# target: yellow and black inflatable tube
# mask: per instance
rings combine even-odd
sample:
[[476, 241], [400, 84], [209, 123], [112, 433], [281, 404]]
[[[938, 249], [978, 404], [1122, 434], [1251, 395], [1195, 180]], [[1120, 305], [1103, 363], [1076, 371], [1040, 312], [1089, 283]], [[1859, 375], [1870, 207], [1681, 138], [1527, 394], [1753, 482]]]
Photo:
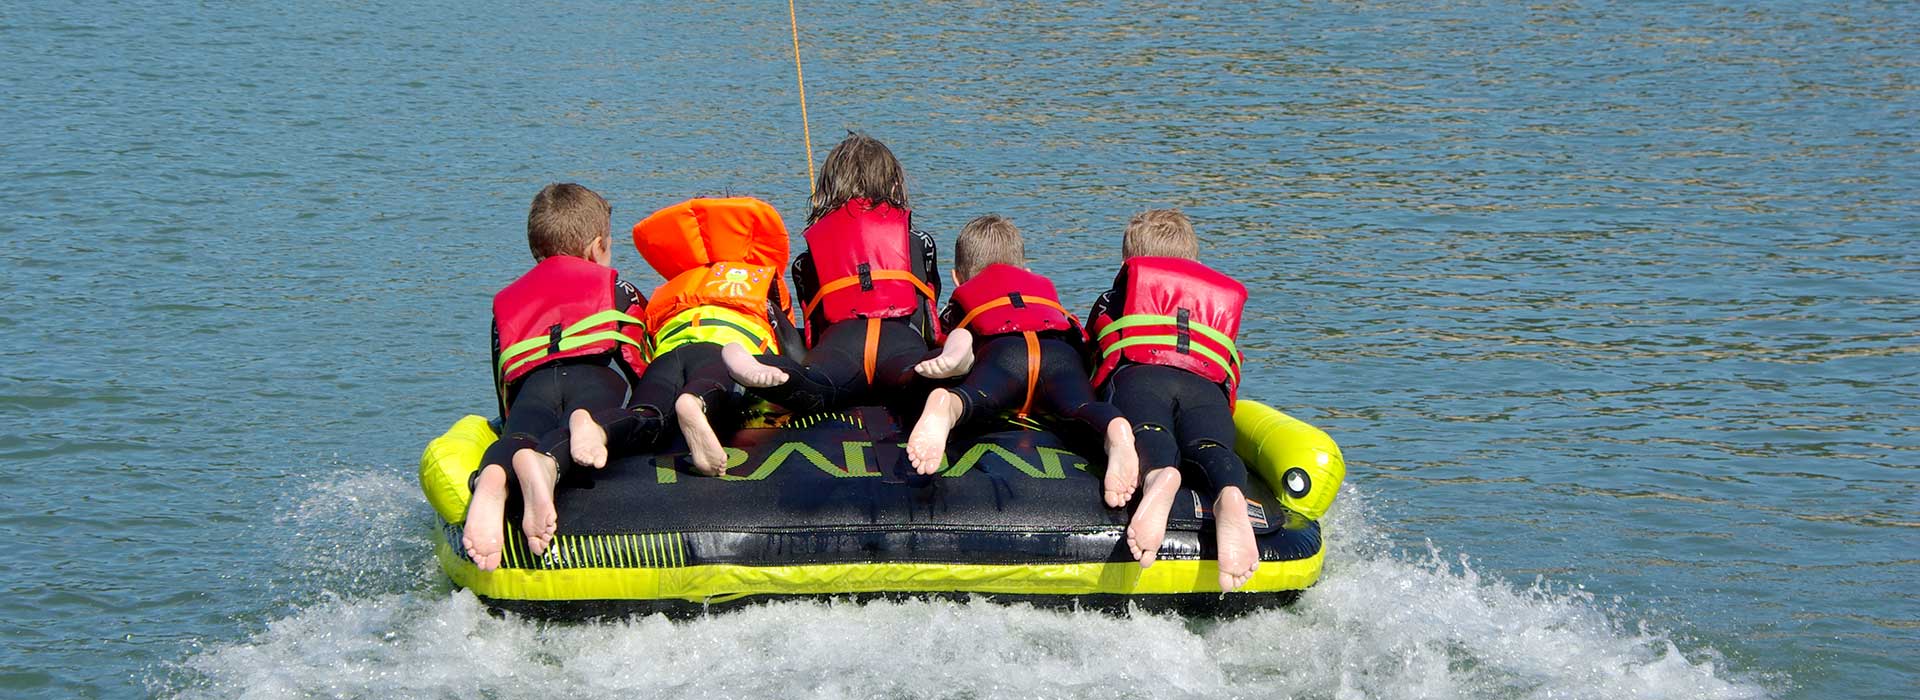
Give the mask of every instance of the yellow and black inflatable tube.
[[452, 581], [500, 607], [551, 616], [583, 616], [651, 611], [688, 612], [735, 601], [824, 596], [874, 597], [983, 595], [998, 599], [1105, 606], [1137, 605], [1209, 614], [1287, 602], [1319, 578], [1323, 560], [1318, 521], [1337, 491], [1345, 469], [1338, 447], [1323, 432], [1264, 405], [1244, 401], [1236, 409], [1238, 449], [1256, 476], [1252, 496], [1260, 512], [1262, 565], [1241, 592], [1220, 596], [1204, 498], [1183, 491], [1158, 563], [1144, 570], [1128, 558], [1122, 540], [1126, 516], [1098, 505], [1098, 468], [1049, 433], [1029, 430], [956, 437], [944, 470], [931, 478], [915, 475], [898, 453], [898, 426], [879, 410], [805, 417], [781, 427], [739, 431], [729, 452], [729, 472], [719, 479], [690, 476], [682, 457], [672, 452], [617, 461], [593, 476], [591, 487], [560, 491], [561, 533], [544, 557], [531, 556], [510, 520], [503, 567], [481, 573], [459, 547], [469, 476], [495, 433], [484, 419], [468, 415], [426, 447], [420, 472], [423, 491], [444, 523], [435, 554]]

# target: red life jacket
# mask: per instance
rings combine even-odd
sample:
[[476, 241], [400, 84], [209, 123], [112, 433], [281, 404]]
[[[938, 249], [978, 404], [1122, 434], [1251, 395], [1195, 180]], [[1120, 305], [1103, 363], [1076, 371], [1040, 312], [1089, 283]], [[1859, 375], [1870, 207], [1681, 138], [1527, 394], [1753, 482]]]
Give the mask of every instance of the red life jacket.
[[960, 308], [964, 316], [954, 328], [968, 328], [978, 335], [985, 336], [1029, 332], [1047, 332], [1064, 331], [1082, 333], [1079, 321], [1061, 306], [1054, 285], [1045, 277], [1011, 265], [992, 264], [953, 290], [952, 299]]
[[807, 343], [811, 346], [816, 324], [814, 311], [821, 311], [821, 326], [854, 318], [879, 319], [903, 317], [924, 309], [938, 336], [937, 319], [932, 308], [934, 293], [918, 272], [922, 261], [916, 259], [912, 249], [909, 213], [886, 204], [856, 199], [818, 219], [804, 233], [819, 287], [802, 309], [806, 319]]
[[1111, 320], [1097, 319], [1094, 331], [1102, 359], [1092, 381], [1099, 385], [1124, 361], [1173, 367], [1190, 371], [1223, 385], [1231, 398], [1238, 392], [1240, 356], [1234, 343], [1247, 297], [1244, 285], [1198, 262], [1179, 258], [1140, 256], [1126, 259], [1115, 285], [1125, 293], [1119, 315]]
[[619, 274], [614, 269], [578, 257], [557, 255], [542, 259], [534, 268], [495, 295], [492, 309], [498, 335], [495, 370], [503, 388], [535, 368], [558, 359], [594, 355], [620, 349], [635, 372], [645, 367], [644, 325], [640, 319], [618, 310], [615, 289]]
[[1027, 362], [1025, 400], [1016, 415], [1024, 417], [1030, 414], [1039, 377], [1041, 348], [1037, 334], [1045, 332], [1071, 332], [1084, 339], [1084, 333], [1077, 319], [1060, 305], [1055, 287], [1047, 278], [1012, 265], [992, 264], [953, 290], [953, 300], [965, 314], [954, 328], [971, 328], [983, 339], [997, 335], [1019, 334], [1025, 337]]

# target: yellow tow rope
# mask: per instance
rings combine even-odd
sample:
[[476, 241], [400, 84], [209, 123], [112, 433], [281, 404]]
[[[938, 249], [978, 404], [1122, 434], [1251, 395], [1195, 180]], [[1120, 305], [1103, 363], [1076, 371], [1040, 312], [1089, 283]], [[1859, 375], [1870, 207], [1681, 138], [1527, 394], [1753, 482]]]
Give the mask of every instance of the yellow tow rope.
[[810, 196], [813, 194], [815, 186], [815, 173], [810, 134], [810, 125], [808, 121], [803, 71], [801, 64], [797, 19], [794, 0], [789, 0], [790, 25], [792, 29], [793, 50], [803, 123], [803, 134], [806, 149], [808, 170], [808, 180]]

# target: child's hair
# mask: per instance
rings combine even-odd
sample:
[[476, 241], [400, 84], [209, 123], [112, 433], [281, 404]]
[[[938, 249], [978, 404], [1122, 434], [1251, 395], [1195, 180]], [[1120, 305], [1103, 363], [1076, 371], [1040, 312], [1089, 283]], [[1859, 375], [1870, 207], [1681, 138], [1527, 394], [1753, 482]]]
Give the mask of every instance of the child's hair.
[[1123, 258], [1142, 256], [1172, 257], [1198, 260], [1198, 240], [1190, 220], [1179, 209], [1153, 209], [1140, 212], [1132, 217], [1125, 231], [1122, 250]]
[[1001, 216], [988, 214], [975, 218], [963, 226], [956, 241], [954, 263], [956, 275], [963, 280], [971, 278], [991, 264], [1003, 264], [1018, 266], [1024, 264], [1024, 245], [1020, 232], [1011, 221]]
[[811, 210], [808, 220], [809, 225], [853, 199], [865, 199], [875, 203], [885, 203], [902, 210], [909, 209], [903, 167], [888, 148], [878, 140], [861, 133], [849, 132], [848, 137], [832, 149], [821, 166], [810, 202]]
[[599, 238], [609, 236], [611, 208], [606, 200], [588, 188], [574, 183], [554, 183], [545, 187], [534, 197], [528, 215], [527, 224], [528, 244], [535, 259], [540, 260], [557, 255], [581, 255]]

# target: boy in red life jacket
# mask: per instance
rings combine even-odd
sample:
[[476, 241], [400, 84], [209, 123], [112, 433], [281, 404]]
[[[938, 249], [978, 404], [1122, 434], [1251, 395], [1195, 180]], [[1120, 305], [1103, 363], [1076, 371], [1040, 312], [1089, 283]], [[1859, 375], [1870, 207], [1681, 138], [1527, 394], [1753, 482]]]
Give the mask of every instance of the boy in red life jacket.
[[797, 297], [803, 300], [807, 352], [804, 365], [777, 354], [756, 354], [739, 343], [728, 344], [722, 356], [733, 377], [751, 391], [798, 414], [831, 410], [874, 398], [883, 389], [900, 396], [919, 379], [912, 369], [942, 337], [933, 306], [939, 292], [935, 243], [929, 234], [911, 229], [903, 169], [886, 145], [863, 134], [851, 134], [830, 152], [819, 171], [805, 236], [809, 249], [794, 259], [792, 274]]
[[[1021, 234], [1011, 222], [996, 215], [978, 217], [962, 227], [956, 243], [953, 276], [957, 286], [942, 314], [942, 324], [951, 330], [945, 345], [955, 351], [919, 364], [915, 369], [930, 377], [966, 375], [956, 387], [933, 389], [907, 443], [906, 452], [919, 474], [932, 474], [941, 467], [950, 429], [973, 418], [1015, 409], [1022, 417], [1036, 411], [1072, 418], [1101, 436], [1108, 456], [1107, 470], [1134, 473], [1139, 468], [1131, 426], [1115, 405], [1096, 400], [1083, 359], [1087, 339], [1078, 321], [1062, 307], [1052, 282], [1021, 267], [1025, 260]], [[957, 355], [959, 361], [950, 368], [942, 358]]]
[[1089, 317], [1099, 355], [1093, 380], [1101, 395], [1117, 405], [1134, 427], [1145, 482], [1132, 473], [1109, 470], [1105, 478], [1109, 506], [1122, 507], [1139, 485], [1140, 498], [1126, 532], [1129, 548], [1144, 567], [1152, 565], [1163, 540], [1169, 513], [1182, 480], [1181, 465], [1191, 465], [1213, 495], [1219, 583], [1224, 592], [1243, 586], [1259, 565], [1259, 554], [1245, 496], [1247, 468], [1234, 451], [1233, 404], [1241, 362], [1234, 342], [1246, 298], [1245, 286], [1198, 262], [1198, 242], [1190, 221], [1178, 210], [1149, 210], [1133, 217], [1124, 235], [1122, 268], [1113, 287], [1097, 300]]
[[641, 320], [627, 312], [645, 304], [635, 287], [619, 279], [610, 262], [610, 206], [596, 193], [575, 183], [547, 185], [534, 199], [528, 215], [528, 243], [537, 265], [495, 296], [493, 303], [493, 352], [496, 390], [503, 418], [502, 436], [482, 454], [482, 467], [476, 472], [461, 543], [480, 570], [496, 569], [500, 561], [510, 477], [522, 499], [522, 529], [532, 554], [543, 554], [558, 527], [552, 492], [559, 475], [535, 448], [541, 436], [587, 416], [586, 412], [620, 407], [637, 370], [645, 367], [645, 338]]
[[697, 472], [716, 477], [726, 468], [726, 451], [708, 417], [716, 412], [725, 413], [733, 397], [734, 382], [720, 356], [725, 343], [739, 343], [777, 353], [800, 342], [791, 321], [791, 298], [781, 276], [790, 259], [788, 234], [776, 210], [765, 202], [747, 197], [691, 199], [659, 210], [633, 226], [634, 246], [667, 282], [655, 290], [646, 309], [647, 326], [652, 330], [653, 360], [637, 384], [626, 408], [593, 413], [590, 423], [575, 422], [565, 441], [542, 442], [542, 450], [560, 465], [570, 461], [601, 468], [611, 454], [631, 454], [657, 445], [670, 415], [677, 421]]

